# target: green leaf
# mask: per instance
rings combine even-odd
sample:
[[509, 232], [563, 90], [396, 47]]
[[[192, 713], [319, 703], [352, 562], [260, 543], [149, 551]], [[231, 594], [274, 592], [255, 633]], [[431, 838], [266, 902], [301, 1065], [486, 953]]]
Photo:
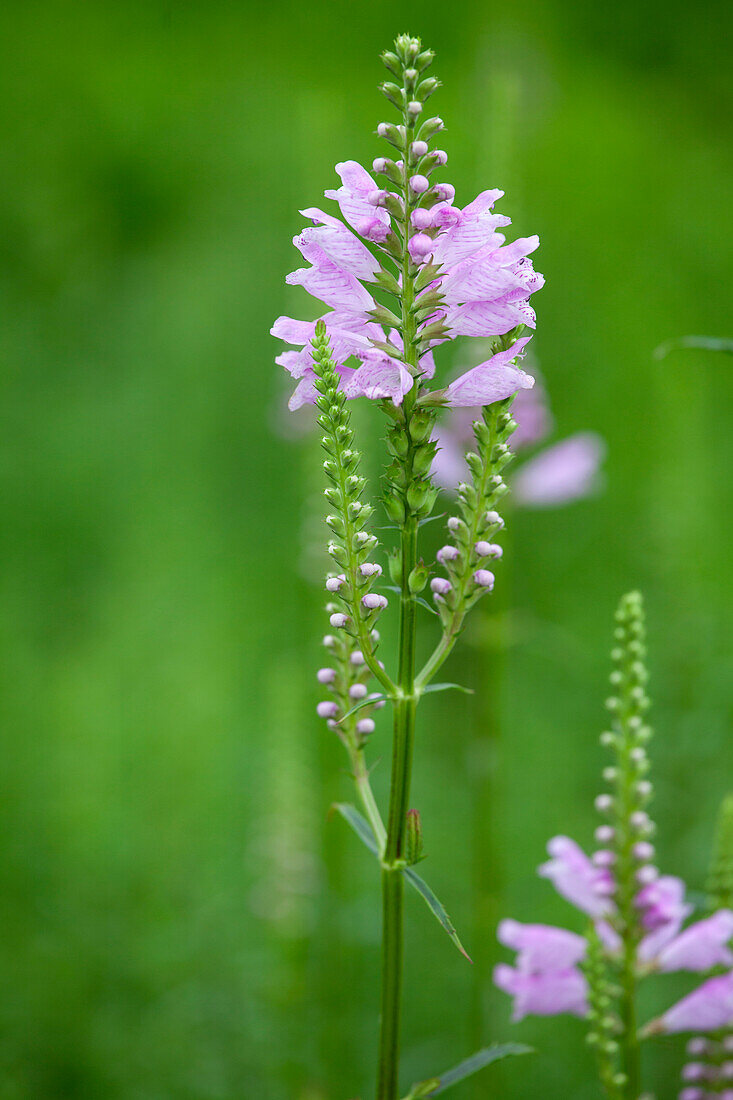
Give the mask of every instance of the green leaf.
[[474, 694], [474, 690], [455, 683], [434, 683], [423, 688], [421, 694], [440, 692], [453, 689], [468, 694]]
[[[401, 869], [407, 881], [421, 896], [455, 945], [468, 961], [473, 962], [461, 942], [451, 920], [442, 904], [426, 882], [410, 867], [405, 866]], [[352, 804], [334, 803], [332, 808], [343, 817], [370, 851], [379, 859], [380, 853], [370, 826], [361, 813]]]
[[533, 1053], [533, 1049], [523, 1044], [515, 1043], [506, 1043], [485, 1048], [470, 1057], [439, 1076], [414, 1084], [406, 1100], [420, 1100], [424, 1098], [437, 1096], [453, 1085], [474, 1074], [486, 1066], [507, 1056]]
[[423, 898], [434, 915], [463, 956], [470, 962], [473, 962], [461, 942], [451, 920], [442, 904], [426, 882], [410, 867], [404, 867], [403, 873], [410, 884]]
[[688, 335], [668, 340], [657, 347], [654, 351], [654, 358], [663, 359], [673, 350], [689, 348], [722, 352], [733, 355], [733, 338]]
[[379, 859], [379, 851], [372, 831], [367, 821], [352, 804], [335, 803], [332, 808], [339, 812], [370, 851]]
[[446, 514], [445, 512], [438, 514], [429, 516], [419, 520], [418, 525], [420, 528], [430, 523], [438, 520], [444, 517]]
[[363, 708], [386, 698], [383, 693], [373, 693], [361, 700], [348, 711], [338, 720], [338, 724], [340, 724], [346, 719]]

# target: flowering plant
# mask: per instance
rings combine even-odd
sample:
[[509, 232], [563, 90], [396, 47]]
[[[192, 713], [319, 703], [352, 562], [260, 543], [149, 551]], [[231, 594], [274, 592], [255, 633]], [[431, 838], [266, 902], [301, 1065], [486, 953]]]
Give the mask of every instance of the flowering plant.
[[[293, 242], [308, 264], [287, 277], [329, 307], [315, 323], [280, 316], [271, 332], [292, 346], [276, 360], [298, 381], [289, 405], [316, 404], [324, 449], [333, 569], [326, 581], [331, 632], [323, 639], [330, 659], [317, 675], [328, 694], [317, 710], [346, 747], [363, 815], [350, 804], [337, 807], [380, 862], [383, 902], [381, 1021], [377, 1079], [377, 1100], [398, 1098], [404, 882], [416, 888], [461, 952], [466, 953], [441, 903], [413, 867], [423, 857], [420, 814], [409, 807], [417, 705], [425, 693], [450, 687], [432, 682], [456, 642], [469, 609], [494, 588], [492, 565], [503, 553], [495, 539], [505, 524], [496, 507], [507, 489], [501, 473], [511, 457], [508, 441], [516, 425], [509, 408], [513, 395], [534, 382], [518, 365], [536, 321], [528, 297], [543, 285], [528, 256], [539, 244], [537, 236], [508, 243], [502, 231], [510, 221], [493, 209], [503, 192], [488, 189], [462, 209], [455, 205], [452, 185], [430, 179], [448, 158], [430, 144], [444, 126], [440, 118], [422, 119], [424, 104], [439, 84], [425, 73], [434, 57], [418, 40], [402, 34], [382, 59], [395, 80], [381, 89], [401, 115], [398, 124], [382, 122], [376, 132], [396, 150], [396, 159], [378, 157], [372, 168], [387, 184], [381, 189], [365, 168], [352, 160], [336, 165], [342, 186], [325, 194], [338, 204], [343, 220], [314, 207], [302, 211], [311, 223]], [[388, 419], [387, 444], [391, 457], [385, 478], [383, 503], [400, 539], [389, 565], [399, 602], [399, 637], [395, 674], [380, 661], [377, 622], [389, 600], [379, 589], [384, 568], [377, 560], [377, 539], [368, 526], [374, 507], [367, 502], [347, 401], [359, 397], [377, 401]], [[466, 456], [469, 477], [459, 488], [457, 513], [447, 519], [447, 541], [437, 555], [438, 574], [418, 556], [420, 528], [433, 510], [438, 491], [430, 476], [437, 448], [434, 429], [440, 408], [475, 408], [474, 450]], [[364, 750], [376, 727], [375, 714], [389, 702], [394, 718], [389, 806], [385, 823], [371, 788]], [[490, 355], [449, 384], [430, 387], [436, 375], [435, 350], [458, 335], [490, 340]], [[409, 1097], [430, 1096], [501, 1056], [525, 1049], [513, 1043], [501, 1048], [487, 1048], [445, 1075], [414, 1085]], [[420, 606], [436, 611], [442, 628], [433, 652], [418, 672], [416, 654], [417, 616]], [[434, 608], [420, 595], [429, 582]]]
[[[539, 868], [539, 874], [551, 880], [557, 891], [591, 920], [586, 936], [555, 927], [504, 920], [497, 931], [500, 942], [518, 953], [515, 967], [502, 963], [495, 969], [495, 983], [514, 998], [513, 1018], [569, 1013], [589, 1019], [589, 1040], [597, 1052], [600, 1079], [610, 1100], [638, 1100], [642, 1090], [639, 1040], [655, 1035], [687, 1031], [714, 1033], [733, 1025], [733, 956], [729, 944], [733, 934], [733, 910], [724, 906], [683, 929], [694, 907], [686, 901], [683, 880], [658, 873], [651, 837], [655, 828], [646, 808], [652, 796], [646, 747], [652, 733], [644, 718], [647, 707], [643, 611], [638, 592], [623, 597], [618, 610], [611, 682], [614, 692], [607, 702], [613, 726], [601, 735], [601, 743], [614, 753], [614, 761], [602, 774], [612, 789], [597, 796], [596, 807], [606, 820], [594, 832], [599, 846], [591, 859], [572, 839], [559, 835], [548, 843], [549, 860]], [[637, 1021], [637, 990], [640, 982], [653, 974], [685, 970], [708, 975], [699, 987], [640, 1030]], [[726, 1084], [733, 1062], [724, 1063], [713, 1071], [698, 1063], [686, 1071], [689, 1080]], [[719, 875], [718, 894], [730, 901], [730, 866]], [[692, 1054], [717, 1049], [709, 1035], [693, 1040]], [[701, 1100], [710, 1094], [696, 1085], [681, 1092], [681, 1100]]]

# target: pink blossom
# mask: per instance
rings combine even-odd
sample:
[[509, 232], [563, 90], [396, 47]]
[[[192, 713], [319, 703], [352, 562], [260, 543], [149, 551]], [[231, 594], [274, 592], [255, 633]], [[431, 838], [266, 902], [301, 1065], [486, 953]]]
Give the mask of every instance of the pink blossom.
[[530, 338], [524, 337], [514, 342], [510, 348], [495, 354], [489, 359], [470, 370], [451, 383], [446, 392], [446, 403], [451, 407], [473, 407], [487, 405], [510, 396], [519, 389], [531, 388], [534, 383], [534, 379], [514, 365], [512, 361], [520, 356]]
[[575, 967], [547, 973], [533, 973], [523, 972], [505, 964], [500, 964], [495, 967], [493, 976], [496, 986], [514, 998], [512, 1019], [516, 1022], [528, 1015], [552, 1015], [567, 1013], [583, 1017], [588, 1013], [587, 994], [587, 985], [584, 975]]
[[582, 911], [593, 917], [601, 917], [608, 914], [611, 904], [599, 891], [599, 885], [607, 878], [607, 873], [595, 867], [591, 860], [571, 838], [559, 836], [549, 841], [547, 848], [551, 859], [539, 867], [538, 874], [550, 879], [558, 892], [565, 898]]
[[733, 911], [722, 909], [709, 917], [694, 923], [664, 946], [659, 953], [656, 962], [659, 969], [663, 971], [687, 970], [700, 972], [709, 970], [717, 966], [733, 967], [733, 954], [727, 945], [733, 936]]
[[386, 210], [373, 207], [368, 200], [368, 196], [377, 189], [376, 183], [367, 171], [356, 161], [347, 161], [336, 164], [336, 170], [342, 181], [342, 187], [325, 191], [325, 197], [338, 201], [343, 218], [361, 235], [375, 241], [386, 239], [390, 229], [390, 218]]
[[599, 436], [590, 432], [580, 432], [546, 449], [524, 463], [513, 477], [513, 490], [517, 500], [523, 504], [533, 506], [551, 506], [570, 502], [588, 495], [597, 484], [599, 468], [605, 452], [605, 447]]
[[520, 971], [544, 973], [564, 970], [577, 964], [584, 958], [587, 948], [586, 940], [581, 936], [561, 928], [540, 924], [524, 924], [514, 920], [503, 920], [498, 926], [497, 937], [502, 944], [518, 952], [517, 966]]
[[686, 1031], [712, 1031], [731, 1026], [733, 1022], [733, 971], [724, 975], [710, 978], [690, 994], [678, 1002], [660, 1018], [649, 1025], [647, 1029], [650, 1034]]

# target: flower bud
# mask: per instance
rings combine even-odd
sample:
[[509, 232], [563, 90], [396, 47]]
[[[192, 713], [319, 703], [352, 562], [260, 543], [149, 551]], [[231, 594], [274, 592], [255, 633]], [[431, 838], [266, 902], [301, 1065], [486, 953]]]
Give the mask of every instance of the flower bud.
[[442, 150], [432, 150], [431, 156], [437, 166], [445, 166], [447, 162], [448, 157], [446, 152]]
[[316, 710], [318, 716], [325, 719], [334, 718], [338, 715], [339, 709], [337, 703], [333, 701], [323, 701], [318, 703]]
[[594, 837], [598, 843], [605, 844], [611, 843], [614, 839], [615, 833], [614, 829], [609, 825], [602, 825], [597, 827], [594, 833]]
[[473, 574], [473, 580], [477, 585], [490, 591], [493, 589], [495, 581], [495, 576], [490, 570], [480, 569]]
[[375, 728], [375, 723], [373, 719], [369, 718], [362, 718], [356, 724], [356, 729], [359, 734], [366, 736], [374, 732]]
[[493, 510], [487, 512], [485, 518], [486, 523], [490, 525], [498, 525], [500, 529], [504, 527], [504, 520], [498, 512]]
[[410, 255], [414, 262], [419, 263], [428, 255], [433, 252], [435, 246], [433, 241], [427, 234], [419, 233], [410, 238], [408, 245]]
[[428, 143], [422, 140], [416, 140], [418, 141], [413, 141], [410, 147], [410, 153], [413, 159], [418, 159], [424, 156], [428, 153]]
[[322, 640], [323, 646], [330, 649], [334, 647], [336, 643], [336, 638], [332, 635], [325, 635]]
[[435, 195], [443, 202], [452, 202], [455, 196], [455, 189], [450, 183], [438, 183], [433, 190]]
[[597, 811], [604, 813], [610, 811], [613, 805], [613, 798], [608, 794], [600, 794], [595, 799], [594, 804]]
[[355, 666], [359, 666], [364, 664], [365, 662], [364, 656], [362, 651], [357, 649], [352, 652], [349, 659], [351, 664]]
[[420, 128], [420, 137], [427, 140], [431, 135], [444, 129], [444, 124], [442, 119], [438, 117], [434, 117], [425, 121]]
[[361, 683], [356, 683], [350, 687], [349, 692], [350, 699], [359, 700], [365, 698], [368, 693], [366, 685]]
[[422, 103], [418, 100], [408, 101], [407, 110], [408, 115], [412, 118], [417, 118], [422, 113], [423, 107]]
[[339, 591], [346, 579], [344, 574], [340, 574], [340, 575], [327, 578], [325, 585], [327, 591], [334, 593]]
[[317, 677], [318, 682], [324, 685], [333, 683], [336, 677], [336, 671], [332, 668], [325, 667], [318, 670]]
[[329, 622], [333, 628], [338, 629], [345, 627], [348, 622], [348, 615], [341, 613], [335, 613], [330, 616]]
[[452, 587], [450, 581], [445, 578], [435, 577], [430, 581], [430, 587], [433, 593], [437, 595], [444, 596], [450, 592]]
[[365, 577], [381, 576], [382, 572], [382, 567], [377, 563], [364, 562], [359, 568], [361, 575]]
[[363, 606], [368, 610], [380, 610], [385, 608], [389, 602], [385, 597], [376, 593], [367, 593], [361, 600]]
[[422, 561], [414, 567], [409, 576], [408, 581], [408, 586], [411, 593], [416, 594], [420, 593], [424, 588], [428, 578], [428, 569]]
[[409, 182], [409, 186], [413, 193], [418, 194], [422, 194], [428, 190], [430, 185], [428, 179], [423, 175], [417, 174], [410, 177]]
[[495, 559], [500, 559], [503, 554], [503, 550], [501, 546], [485, 541], [480, 541], [475, 544], [476, 554], [480, 557], [491, 557]]
[[429, 228], [432, 223], [432, 217], [430, 211], [422, 207], [418, 207], [412, 211], [411, 218], [411, 222], [414, 228], [418, 230]]
[[447, 544], [437, 551], [436, 558], [442, 565], [449, 561], [454, 561], [459, 556], [459, 552], [458, 548], [451, 544]]
[[407, 811], [406, 820], [405, 849], [405, 858], [408, 865], [412, 865], [416, 863], [421, 859], [423, 850], [423, 842], [421, 820], [418, 809], [411, 809]]

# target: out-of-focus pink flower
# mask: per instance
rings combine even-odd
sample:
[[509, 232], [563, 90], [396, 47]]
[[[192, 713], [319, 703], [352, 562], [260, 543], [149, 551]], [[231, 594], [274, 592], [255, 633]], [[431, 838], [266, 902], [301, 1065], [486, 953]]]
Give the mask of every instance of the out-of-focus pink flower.
[[717, 966], [733, 967], [733, 955], [728, 946], [733, 934], [733, 912], [726, 910], [720, 910], [711, 916], [695, 923], [671, 940], [660, 950], [656, 960], [657, 968], [662, 971], [672, 971], [685, 970], [700, 972], [711, 970]]
[[590, 432], [581, 432], [550, 446], [523, 463], [512, 479], [512, 488], [517, 501], [525, 505], [539, 507], [560, 505], [589, 495], [597, 485], [599, 468], [605, 453], [605, 445], [599, 436]]
[[584, 958], [587, 948], [586, 940], [581, 936], [567, 930], [542, 924], [526, 924], [508, 919], [500, 922], [497, 931], [497, 937], [502, 944], [518, 952], [517, 967], [521, 972], [548, 972], [564, 970], [577, 964]]
[[562, 836], [551, 839], [546, 848], [551, 859], [540, 866], [537, 873], [550, 879], [558, 892], [579, 909], [592, 917], [600, 918], [608, 915], [611, 908], [608, 897], [603, 890], [603, 885], [608, 881], [608, 872], [595, 866], [588, 856], [572, 839]]
[[724, 975], [714, 977], [709, 979], [691, 993], [678, 1002], [661, 1017], [650, 1024], [646, 1029], [649, 1034], [655, 1034], [685, 1031], [713, 1031], [733, 1025], [733, 971]]
[[505, 964], [495, 966], [493, 977], [495, 985], [513, 998], [512, 1020], [516, 1022], [528, 1015], [553, 1015], [568, 1013], [583, 1017], [588, 1011], [586, 978], [575, 966], [561, 971], [526, 973]]

